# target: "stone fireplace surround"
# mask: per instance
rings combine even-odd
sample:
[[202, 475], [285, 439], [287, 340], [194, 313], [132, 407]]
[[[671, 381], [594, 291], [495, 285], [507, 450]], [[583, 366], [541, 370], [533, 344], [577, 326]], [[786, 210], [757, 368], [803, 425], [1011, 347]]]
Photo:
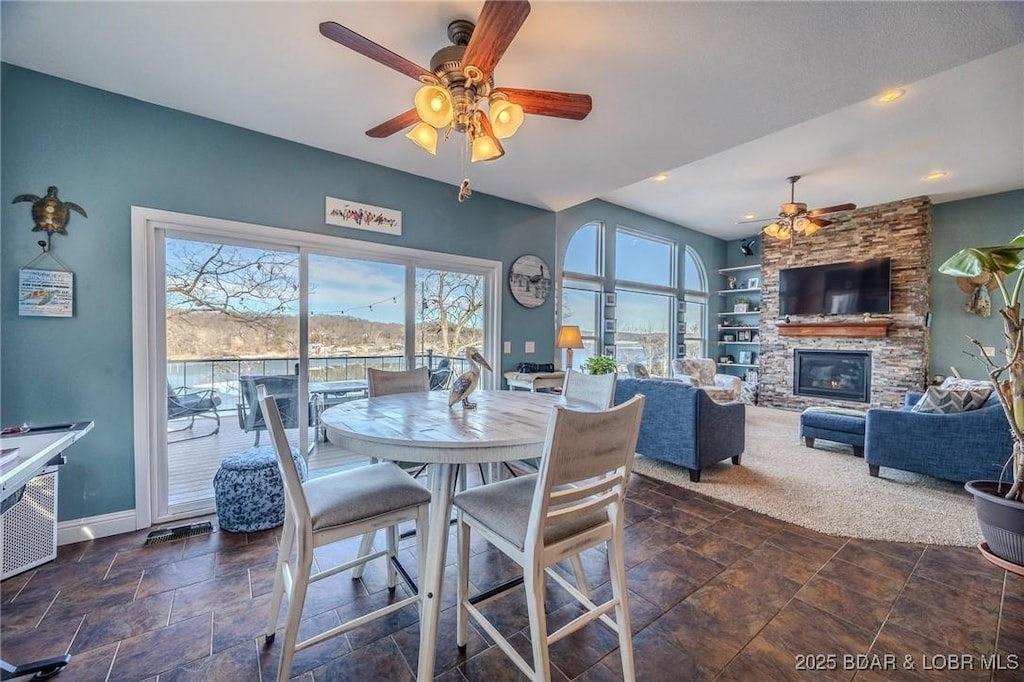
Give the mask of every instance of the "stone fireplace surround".
[[[903, 404], [905, 392], [912, 390], [922, 391], [928, 373], [930, 340], [926, 320], [929, 309], [931, 258], [931, 203], [928, 197], [918, 197], [827, 216], [835, 222], [809, 237], [796, 236], [791, 243], [762, 236], [762, 293], [761, 298], [759, 404], [787, 409], [798, 410], [815, 405], [831, 405], [860, 409], [875, 406], [895, 407]], [[887, 335], [879, 337], [859, 336], [782, 336], [778, 327], [786, 323], [779, 317], [778, 284], [780, 269], [877, 258], [892, 257], [891, 292], [891, 313], [875, 316], [890, 322]], [[794, 353], [795, 349], [867, 351], [871, 357], [871, 394], [868, 403], [824, 397], [796, 395], [794, 391]], [[843, 322], [864, 322], [863, 315], [790, 315], [790, 323]]]

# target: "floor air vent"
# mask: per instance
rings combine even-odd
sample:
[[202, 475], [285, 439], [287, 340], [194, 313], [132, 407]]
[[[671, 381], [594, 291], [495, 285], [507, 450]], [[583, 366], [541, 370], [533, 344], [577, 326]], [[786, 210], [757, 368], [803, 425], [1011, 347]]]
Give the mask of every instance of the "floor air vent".
[[146, 546], [202, 535], [208, 534], [212, 532], [212, 522], [200, 522], [197, 523], [152, 531], [147, 537], [145, 544]]

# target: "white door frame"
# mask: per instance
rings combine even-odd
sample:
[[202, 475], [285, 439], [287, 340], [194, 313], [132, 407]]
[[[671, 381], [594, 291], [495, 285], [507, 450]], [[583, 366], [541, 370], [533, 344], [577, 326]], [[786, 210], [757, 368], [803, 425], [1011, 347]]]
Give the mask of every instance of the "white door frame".
[[[307, 326], [301, 319], [308, 305], [306, 292], [308, 253], [313, 252], [349, 258], [365, 258], [407, 265], [407, 269], [418, 267], [455, 269], [484, 276], [484, 355], [501, 359], [500, 337], [502, 264], [498, 261], [368, 242], [283, 228], [213, 218], [144, 207], [133, 206], [131, 210], [133, 389], [135, 489], [135, 528], [140, 529], [171, 518], [159, 516], [159, 491], [166, 488], [166, 470], [152, 465], [154, 453], [165, 452], [165, 429], [158, 428], [166, 418], [166, 386], [160, 380], [166, 375], [164, 302], [163, 234], [168, 231], [193, 234], [206, 239], [222, 238], [231, 243], [254, 243], [286, 249], [298, 249], [301, 258], [300, 353], [305, 358]], [[499, 384], [495, 376], [484, 373], [482, 388], [493, 388]], [[406, 325], [414, 324], [412, 298], [407, 298]]]

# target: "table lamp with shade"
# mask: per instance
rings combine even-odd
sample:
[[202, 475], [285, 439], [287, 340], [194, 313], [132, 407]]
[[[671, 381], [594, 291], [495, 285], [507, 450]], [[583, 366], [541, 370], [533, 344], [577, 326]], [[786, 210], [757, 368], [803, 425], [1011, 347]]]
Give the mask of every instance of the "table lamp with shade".
[[573, 358], [572, 360], [573, 349], [582, 349], [584, 346], [579, 326], [571, 325], [565, 325], [559, 328], [555, 346], [560, 349], [566, 349], [566, 354], [567, 360], [566, 367], [571, 370], [573, 365]]

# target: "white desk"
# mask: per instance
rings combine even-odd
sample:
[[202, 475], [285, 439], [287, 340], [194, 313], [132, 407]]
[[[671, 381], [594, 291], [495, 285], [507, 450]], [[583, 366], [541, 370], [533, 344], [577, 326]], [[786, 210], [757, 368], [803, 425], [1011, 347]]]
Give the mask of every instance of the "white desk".
[[[37, 475], [68, 446], [75, 442], [93, 428], [93, 422], [80, 422], [61, 426], [63, 428], [30, 430], [26, 433], [0, 436], [0, 452], [8, 451], [6, 455], [0, 455], [0, 496], [4, 510], [31, 479]], [[0, 659], [0, 679], [5, 680], [37, 673], [44, 678], [59, 672], [70, 662], [70, 655], [66, 655], [19, 665]]]
[[448, 537], [455, 470], [461, 464], [502, 462], [542, 456], [550, 413], [555, 405], [563, 405], [576, 409], [592, 411], [596, 408], [551, 394], [499, 391], [474, 392], [472, 398], [479, 406], [473, 410], [465, 410], [459, 405], [448, 408], [448, 392], [433, 391], [390, 395], [352, 401], [327, 409], [321, 416], [331, 442], [362, 454], [389, 460], [429, 463], [431, 499], [426, 569], [419, 586], [423, 603], [417, 680], [427, 682], [433, 678], [441, 590]]

